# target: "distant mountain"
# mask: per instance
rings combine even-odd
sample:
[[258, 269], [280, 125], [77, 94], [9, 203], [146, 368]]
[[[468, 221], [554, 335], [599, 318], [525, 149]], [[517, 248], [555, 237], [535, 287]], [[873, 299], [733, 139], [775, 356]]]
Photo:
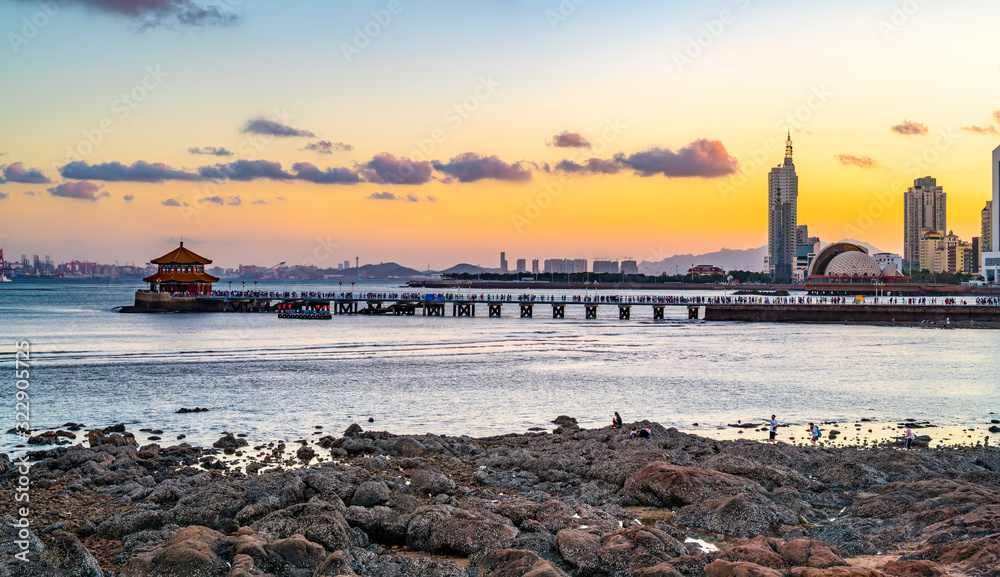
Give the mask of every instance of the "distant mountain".
[[499, 269], [491, 269], [465, 263], [460, 263], [449, 268], [438, 272], [443, 275], [448, 274], [462, 274], [499, 273]]
[[406, 278], [421, 275], [426, 273], [400, 265], [394, 262], [389, 263], [369, 264], [363, 265], [358, 268], [351, 268], [335, 271], [345, 277], [378, 278]]
[[656, 262], [642, 261], [639, 265], [639, 273], [651, 275], [685, 273], [693, 265], [705, 264], [717, 266], [726, 270], [739, 270], [762, 271], [764, 264], [764, 259], [767, 255], [767, 245], [758, 248], [744, 249], [732, 249], [724, 248], [719, 251], [697, 255], [689, 254], [672, 256]]

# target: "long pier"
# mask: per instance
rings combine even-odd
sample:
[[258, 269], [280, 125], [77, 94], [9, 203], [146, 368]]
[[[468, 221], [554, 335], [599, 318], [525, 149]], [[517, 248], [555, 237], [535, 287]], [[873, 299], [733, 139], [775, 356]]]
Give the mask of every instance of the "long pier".
[[1000, 326], [1000, 298], [890, 297], [855, 299], [840, 297], [792, 296], [787, 297], [725, 296], [606, 295], [602, 296], [556, 295], [416, 294], [412, 293], [222, 292], [205, 295], [175, 295], [137, 291], [136, 305], [125, 312], [185, 311], [218, 312], [283, 312], [287, 318], [298, 318], [294, 313], [311, 311], [332, 317], [343, 315], [433, 316], [474, 317], [484, 313], [491, 318], [501, 318], [505, 309], [512, 310], [521, 318], [549, 317], [555, 319], [576, 318], [597, 319], [599, 309], [614, 309], [619, 320], [633, 319], [634, 310], [649, 310], [648, 319], [665, 320], [666, 307], [687, 308], [686, 319], [715, 321], [889, 324], [928, 324], [948, 326]]

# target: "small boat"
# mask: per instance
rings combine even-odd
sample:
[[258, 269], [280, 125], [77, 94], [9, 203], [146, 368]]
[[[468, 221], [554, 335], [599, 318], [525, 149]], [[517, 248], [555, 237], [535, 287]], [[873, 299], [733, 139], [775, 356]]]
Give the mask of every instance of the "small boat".
[[328, 311], [313, 311], [291, 310], [283, 310], [278, 313], [278, 318], [310, 320], [328, 320], [332, 319], [332, 314]]
[[0, 282], [4, 283], [11, 282], [12, 282], [12, 279], [11, 279], [4, 274], [0, 274]]

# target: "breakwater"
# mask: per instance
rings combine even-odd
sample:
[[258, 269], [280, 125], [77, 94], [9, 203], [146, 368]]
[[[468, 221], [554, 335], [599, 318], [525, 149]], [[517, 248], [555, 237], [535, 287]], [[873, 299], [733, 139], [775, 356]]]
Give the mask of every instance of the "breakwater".
[[915, 324], [930, 323], [947, 326], [973, 326], [977, 324], [1000, 326], [1000, 307], [985, 305], [880, 305], [874, 306], [855, 304], [716, 304], [705, 307], [704, 319], [710, 321], [833, 323], [884, 324]]

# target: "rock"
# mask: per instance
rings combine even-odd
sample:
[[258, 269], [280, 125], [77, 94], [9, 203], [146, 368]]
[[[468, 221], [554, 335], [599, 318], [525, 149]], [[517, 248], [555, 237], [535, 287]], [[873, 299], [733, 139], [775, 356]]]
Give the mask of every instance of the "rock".
[[76, 535], [65, 531], [57, 531], [48, 545], [39, 557], [43, 563], [61, 577], [104, 577], [104, 573], [99, 564], [89, 551], [80, 542]]
[[553, 420], [551, 423], [566, 427], [573, 426], [577, 426], [577, 421], [575, 418], [564, 415], [560, 415]]
[[633, 572], [633, 577], [684, 577], [678, 570], [668, 563], [661, 563], [650, 567], [642, 568], [638, 569]]
[[180, 530], [164, 546], [145, 550], [140, 550], [125, 563], [121, 570], [122, 577], [183, 577], [196, 575], [200, 577], [223, 577], [229, 572], [229, 566], [222, 556], [226, 554], [233, 544], [233, 539], [205, 527], [191, 526]]
[[739, 494], [721, 499], [709, 499], [698, 505], [693, 505], [683, 508], [677, 512], [676, 521], [682, 525], [693, 526], [728, 535], [747, 538], [758, 535], [780, 536], [782, 524], [797, 524], [797, 516], [786, 509], [780, 508], [759, 494]]
[[213, 448], [224, 449], [235, 449], [248, 446], [248, 442], [244, 439], [238, 438], [231, 433], [228, 433], [212, 444]]
[[882, 570], [887, 573], [896, 577], [943, 577], [949, 573], [938, 564], [931, 561], [923, 560], [908, 560], [906, 561], [899, 560], [886, 563]]
[[783, 577], [782, 573], [775, 569], [769, 568], [743, 561], [731, 562], [720, 559], [718, 559], [708, 564], [705, 568], [705, 573], [706, 577]]
[[183, 408], [183, 407], [174, 412], [180, 414], [206, 412], [210, 410], [207, 408], [196, 407], [194, 408]]
[[271, 513], [253, 523], [251, 527], [257, 535], [268, 541], [287, 538], [297, 534], [304, 536], [308, 540], [323, 546], [329, 551], [336, 551], [348, 546], [350, 542], [348, 534], [349, 527], [341, 514], [334, 505], [321, 501], [316, 501], [294, 505]]
[[370, 507], [382, 504], [388, 501], [391, 495], [389, 489], [385, 483], [380, 481], [366, 481], [359, 486], [355, 491], [350, 504], [365, 507]]
[[100, 430], [106, 435], [113, 433], [126, 433], [126, 428], [124, 424], [120, 423]]
[[302, 446], [297, 450], [296, 455], [297, 458], [307, 463], [311, 460], [316, 456], [315, 450], [308, 446]]
[[308, 569], [315, 569], [323, 563], [327, 556], [326, 552], [321, 545], [311, 542], [301, 535], [297, 534], [288, 538], [277, 540], [264, 546], [265, 550], [278, 557], [293, 568]]
[[452, 552], [466, 556], [493, 548], [504, 542], [517, 536], [518, 530], [504, 517], [492, 513], [463, 510], [442, 520], [431, 532], [430, 545], [433, 551]]
[[101, 523], [97, 528], [97, 535], [103, 538], [120, 540], [127, 535], [141, 531], [159, 529], [163, 524], [162, 514], [160, 512], [140, 509], [136, 509], [113, 516]]
[[408, 437], [400, 437], [393, 445], [392, 449], [395, 454], [402, 457], [417, 457], [426, 453], [427, 451], [426, 447], [420, 442]]
[[662, 462], [652, 462], [630, 476], [621, 491], [622, 495], [644, 505], [674, 509], [693, 504], [699, 504], [705, 500], [744, 493], [763, 493], [763, 488], [758, 484], [747, 479], [709, 469], [672, 465]]
[[434, 495], [445, 493], [450, 494], [455, 490], [457, 484], [440, 471], [431, 469], [419, 469], [414, 471], [410, 475], [410, 488], [418, 493]]
[[626, 573], [641, 567], [649, 567], [688, 553], [686, 546], [664, 532], [657, 529], [639, 525], [623, 528], [601, 535], [598, 554], [603, 562], [616, 571]]
[[357, 423], [353, 423], [346, 429], [343, 436], [346, 437], [353, 437], [358, 435], [362, 433], [363, 429]]
[[600, 572], [604, 564], [598, 553], [600, 546], [600, 540], [598, 536], [578, 530], [565, 529], [558, 532], [556, 539], [557, 550], [563, 559], [578, 572], [585, 574], [591, 574]]
[[501, 503], [497, 509], [498, 513], [510, 519], [515, 525], [519, 526], [525, 521], [533, 518], [541, 505], [534, 501], [518, 497]]
[[531, 551], [514, 549], [501, 549], [488, 552], [479, 562], [479, 577], [568, 577], [568, 575], [549, 561], [543, 560], [538, 554]]
[[790, 541], [780, 546], [780, 552], [788, 567], [798, 566], [818, 568], [824, 568], [848, 565], [845, 561], [826, 544], [820, 541], [802, 538]]
[[792, 568], [788, 573], [788, 577], [887, 577], [885, 573], [873, 568], [861, 566], [849, 566], [847, 567], [835, 567], [824, 569], [801, 567]]
[[759, 536], [749, 541], [742, 540], [737, 544], [726, 548], [719, 553], [718, 559], [733, 562], [746, 562], [774, 569], [782, 569], [786, 567], [786, 561], [779, 552], [781, 542], [776, 539]]
[[90, 447], [95, 448], [99, 446], [109, 446], [118, 447], [129, 446], [138, 447], [138, 444], [134, 437], [131, 433], [116, 433], [112, 434], [106, 433], [107, 429], [103, 430], [93, 430], [87, 432], [87, 437]]
[[993, 425], [988, 428], [988, 431], [992, 433], [1000, 433], [1000, 426]]
[[312, 577], [335, 577], [344, 575], [351, 576], [357, 575], [351, 567], [344, 556], [343, 552], [337, 551], [329, 555], [319, 566]]

